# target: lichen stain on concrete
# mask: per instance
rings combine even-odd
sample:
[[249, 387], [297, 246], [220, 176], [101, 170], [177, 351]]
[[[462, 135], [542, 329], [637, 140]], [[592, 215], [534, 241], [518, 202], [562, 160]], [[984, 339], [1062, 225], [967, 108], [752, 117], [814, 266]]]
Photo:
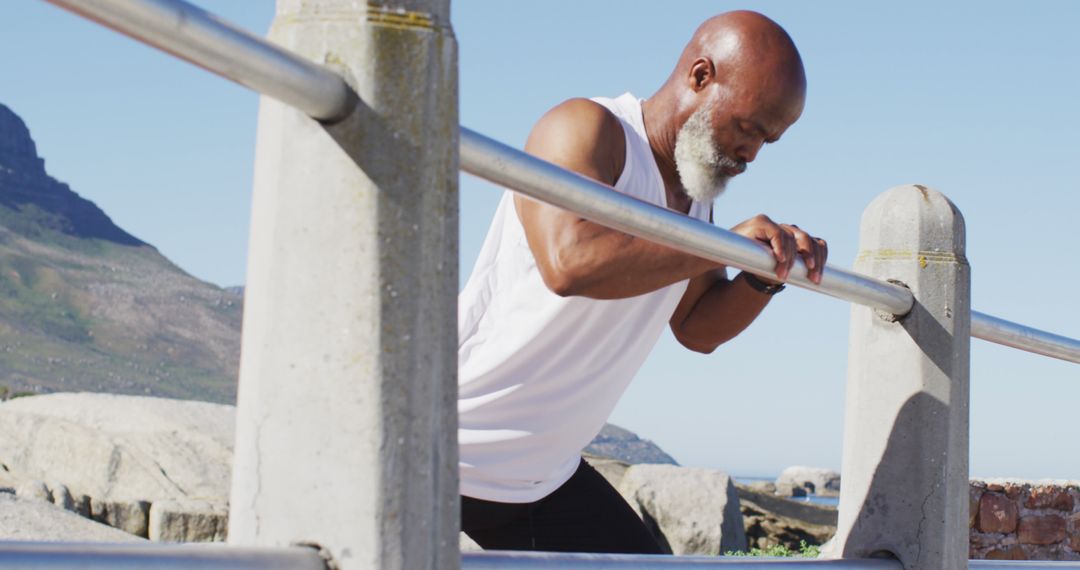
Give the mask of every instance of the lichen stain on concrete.
[[924, 200], [929, 201], [928, 188], [922, 185], [914, 184], [913, 186], [920, 191], [922, 195]]

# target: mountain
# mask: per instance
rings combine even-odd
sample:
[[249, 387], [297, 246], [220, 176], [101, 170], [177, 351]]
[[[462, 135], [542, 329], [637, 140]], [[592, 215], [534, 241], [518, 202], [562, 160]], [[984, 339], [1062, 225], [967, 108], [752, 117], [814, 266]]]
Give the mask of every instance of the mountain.
[[653, 442], [639, 437], [631, 431], [613, 424], [605, 424], [601, 431], [584, 451], [589, 454], [605, 458], [615, 459], [630, 464], [664, 464], [679, 465], [674, 459]]
[[100, 391], [226, 402], [234, 402], [239, 350], [242, 296], [189, 276], [152, 247], [117, 226], [101, 209], [49, 175], [25, 123], [7, 107], [0, 104], [0, 392]]

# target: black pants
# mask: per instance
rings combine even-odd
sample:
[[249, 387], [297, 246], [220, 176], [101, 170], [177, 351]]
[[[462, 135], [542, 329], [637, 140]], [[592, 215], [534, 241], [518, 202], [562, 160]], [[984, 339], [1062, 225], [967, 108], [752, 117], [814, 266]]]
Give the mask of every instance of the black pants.
[[484, 549], [606, 553], [631, 553], [662, 554], [661, 549], [641, 520], [612, 486], [583, 459], [576, 472], [565, 484], [548, 496], [534, 503], [517, 504], [493, 502], [461, 496], [462, 530]]

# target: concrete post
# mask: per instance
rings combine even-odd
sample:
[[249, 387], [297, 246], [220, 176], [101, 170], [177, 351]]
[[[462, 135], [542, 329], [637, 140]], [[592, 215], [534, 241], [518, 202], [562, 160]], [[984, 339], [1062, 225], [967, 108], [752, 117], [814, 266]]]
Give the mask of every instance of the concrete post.
[[316, 544], [326, 549], [341, 569], [450, 569], [458, 567], [458, 494], [456, 428], [456, 320], [458, 212], [458, 140], [456, 43], [450, 27], [449, 0], [279, 0], [270, 39], [341, 72], [359, 96], [354, 113], [336, 124], [326, 126], [283, 104], [263, 97], [260, 108], [238, 405], [238, 423], [228, 542], [240, 545]]
[[892, 188], [872, 202], [862, 217], [860, 253], [855, 266], [857, 272], [902, 282], [912, 289], [917, 303], [909, 314], [899, 319], [856, 305], [852, 312], [838, 532], [830, 549], [831, 555], [852, 558], [890, 555], [899, 559], [906, 570], [959, 570], [968, 568], [968, 425], [970, 314], [970, 275], [965, 253], [963, 216], [944, 195], [917, 184]]

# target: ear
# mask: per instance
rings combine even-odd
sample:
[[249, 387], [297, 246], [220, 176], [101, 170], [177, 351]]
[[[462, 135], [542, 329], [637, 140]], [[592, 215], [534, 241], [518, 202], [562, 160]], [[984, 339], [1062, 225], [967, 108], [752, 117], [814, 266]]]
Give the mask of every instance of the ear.
[[699, 92], [716, 80], [716, 70], [714, 64], [710, 59], [703, 57], [699, 57], [691, 64], [690, 71], [688, 78], [690, 88], [695, 92]]

